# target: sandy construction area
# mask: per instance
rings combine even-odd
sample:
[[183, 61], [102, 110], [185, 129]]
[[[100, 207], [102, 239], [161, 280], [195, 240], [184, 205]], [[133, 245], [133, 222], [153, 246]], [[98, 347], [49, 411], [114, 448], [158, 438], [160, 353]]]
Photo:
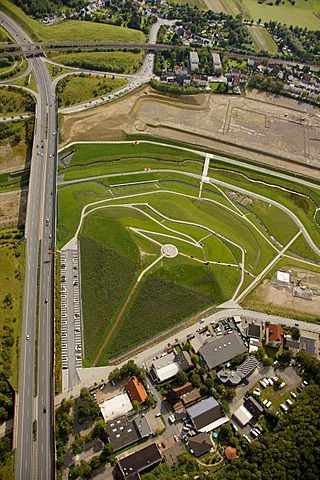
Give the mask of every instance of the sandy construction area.
[[314, 315], [319, 315], [320, 307], [320, 296], [315, 296], [310, 300], [295, 297], [287, 290], [283, 288], [276, 287], [271, 284], [270, 285], [267, 280], [260, 286], [259, 286], [255, 293], [255, 298], [263, 299], [263, 303], [266, 305], [272, 305], [293, 310], [297, 312], [309, 314]]
[[111, 140], [119, 140], [125, 137], [125, 133], [145, 133], [179, 140], [201, 146], [206, 146], [223, 152], [236, 154], [260, 162], [274, 165], [301, 173], [310, 174], [316, 178], [320, 178], [320, 160], [319, 156], [320, 136], [320, 122], [319, 109], [293, 100], [255, 92], [249, 93], [246, 97], [231, 95], [215, 95], [203, 94], [176, 99], [157, 94], [147, 86], [138, 92], [112, 103], [91, 110], [61, 117], [62, 146], [74, 141]]

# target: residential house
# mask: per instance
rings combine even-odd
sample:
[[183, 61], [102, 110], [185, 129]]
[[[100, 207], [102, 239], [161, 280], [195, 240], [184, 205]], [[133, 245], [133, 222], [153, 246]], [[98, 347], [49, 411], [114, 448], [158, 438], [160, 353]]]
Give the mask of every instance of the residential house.
[[284, 345], [295, 355], [297, 354], [300, 348], [300, 339], [298, 340], [293, 340], [291, 335], [284, 335]]
[[198, 457], [207, 453], [211, 450], [213, 446], [211, 441], [210, 434], [206, 432], [201, 432], [194, 436], [195, 437], [190, 437], [189, 442], [189, 447], [193, 452], [193, 454], [197, 457]]
[[143, 385], [136, 377], [131, 377], [125, 386], [124, 389], [128, 394], [132, 402], [134, 400], [140, 403], [141, 403], [145, 401], [147, 397], [147, 393]]
[[266, 330], [266, 340], [265, 345], [274, 348], [279, 348], [283, 341], [283, 329], [281, 325], [275, 324], [270, 324], [268, 328]]

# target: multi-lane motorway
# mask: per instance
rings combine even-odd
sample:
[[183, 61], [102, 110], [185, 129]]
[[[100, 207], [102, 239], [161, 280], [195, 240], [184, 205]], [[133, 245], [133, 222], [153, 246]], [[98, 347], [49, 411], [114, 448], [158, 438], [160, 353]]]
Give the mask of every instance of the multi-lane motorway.
[[[57, 145], [56, 144], [57, 120], [54, 94], [51, 90], [51, 79], [46, 66], [41, 57], [28, 59], [34, 76], [38, 92], [36, 111], [36, 117], [30, 176], [25, 234], [26, 240], [26, 267], [19, 379], [19, 392], [17, 402], [15, 433], [16, 457], [15, 480], [39, 479], [48, 480], [54, 478], [53, 424], [53, 314], [54, 256], [49, 254], [55, 243], [55, 178]], [[27, 44], [33, 42], [13, 20], [0, 11], [1, 25], [8, 31], [18, 44]]]

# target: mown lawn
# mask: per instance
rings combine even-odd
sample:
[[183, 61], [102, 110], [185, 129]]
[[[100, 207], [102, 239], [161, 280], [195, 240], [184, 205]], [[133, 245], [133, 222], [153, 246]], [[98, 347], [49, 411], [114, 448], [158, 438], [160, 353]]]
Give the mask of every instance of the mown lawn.
[[116, 41], [131, 42], [138, 42], [145, 41], [145, 35], [140, 31], [111, 25], [101, 24], [93, 22], [74, 20], [66, 20], [46, 27], [40, 20], [38, 21], [29, 17], [19, 8], [8, 0], [1, 0], [1, 8], [7, 13], [25, 29], [27, 33], [37, 40], [47, 41], [78, 40]]
[[133, 52], [114, 51], [110, 52], [85, 52], [63, 53], [51, 53], [49, 58], [54, 61], [61, 64], [79, 68], [118, 73], [133, 74], [141, 67], [145, 55], [143, 51]]
[[112, 92], [119, 89], [128, 83], [125, 79], [115, 78], [104, 78], [99, 76], [85, 75], [87, 76], [73, 75], [62, 78], [57, 86], [57, 91], [59, 107], [64, 107], [84, 102], [103, 95], [107, 95]]

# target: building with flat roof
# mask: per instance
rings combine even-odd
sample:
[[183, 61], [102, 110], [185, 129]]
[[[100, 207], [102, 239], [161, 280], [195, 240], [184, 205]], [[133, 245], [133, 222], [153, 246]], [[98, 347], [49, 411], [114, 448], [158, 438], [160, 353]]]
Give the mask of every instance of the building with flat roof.
[[247, 328], [247, 336], [251, 338], [258, 339], [260, 340], [261, 333], [261, 329], [260, 325], [256, 324], [250, 323]]
[[212, 59], [214, 70], [215, 72], [222, 67], [221, 59], [219, 54], [217, 53], [212, 53]]
[[244, 405], [242, 405], [234, 412], [233, 417], [236, 419], [237, 423], [243, 427], [248, 424], [253, 417], [253, 415], [248, 411]]
[[106, 426], [105, 431], [109, 441], [113, 446], [115, 452], [132, 444], [144, 438], [148, 437], [153, 433], [145, 417], [145, 416], [140, 415], [132, 419], [127, 416], [123, 416], [113, 420], [107, 423]]
[[160, 383], [165, 381], [173, 377], [180, 371], [187, 371], [194, 367], [189, 353], [185, 351], [182, 351], [177, 354], [173, 352], [160, 357], [159, 359], [154, 360], [151, 368], [149, 372], [154, 382]]
[[127, 393], [123, 393], [112, 398], [99, 403], [100, 410], [103, 417], [106, 423], [127, 413], [132, 410], [132, 405], [129, 397]]
[[251, 413], [254, 418], [258, 418], [263, 412], [264, 410], [262, 406], [256, 401], [254, 397], [250, 396], [244, 401], [244, 405], [246, 409]]
[[162, 456], [156, 444], [152, 442], [152, 444], [130, 455], [129, 455], [118, 461], [117, 465], [118, 473], [120, 473], [119, 478], [131, 480], [141, 479], [140, 474], [154, 466], [158, 465], [162, 460]]
[[211, 370], [215, 368], [220, 365], [229, 361], [236, 356], [243, 353], [247, 352], [247, 349], [240, 336], [237, 332], [233, 331], [231, 334], [223, 336], [218, 339], [211, 339], [206, 341], [200, 349], [199, 353], [207, 365], [208, 369]]
[[186, 410], [195, 429], [200, 432], [209, 432], [220, 426], [230, 420], [224, 415], [219, 404], [213, 397], [210, 397], [190, 407]]
[[147, 397], [147, 394], [145, 389], [143, 385], [136, 377], [131, 377], [125, 386], [124, 389], [128, 394], [131, 400], [131, 401], [135, 400], [141, 403], [145, 401]]
[[302, 336], [301, 338], [300, 336], [300, 349], [301, 351], [305, 351], [311, 355], [311, 356], [316, 357], [316, 341], [315, 339]]
[[199, 67], [199, 60], [198, 53], [195, 51], [191, 51], [189, 55], [190, 70], [193, 71], [197, 70]]

